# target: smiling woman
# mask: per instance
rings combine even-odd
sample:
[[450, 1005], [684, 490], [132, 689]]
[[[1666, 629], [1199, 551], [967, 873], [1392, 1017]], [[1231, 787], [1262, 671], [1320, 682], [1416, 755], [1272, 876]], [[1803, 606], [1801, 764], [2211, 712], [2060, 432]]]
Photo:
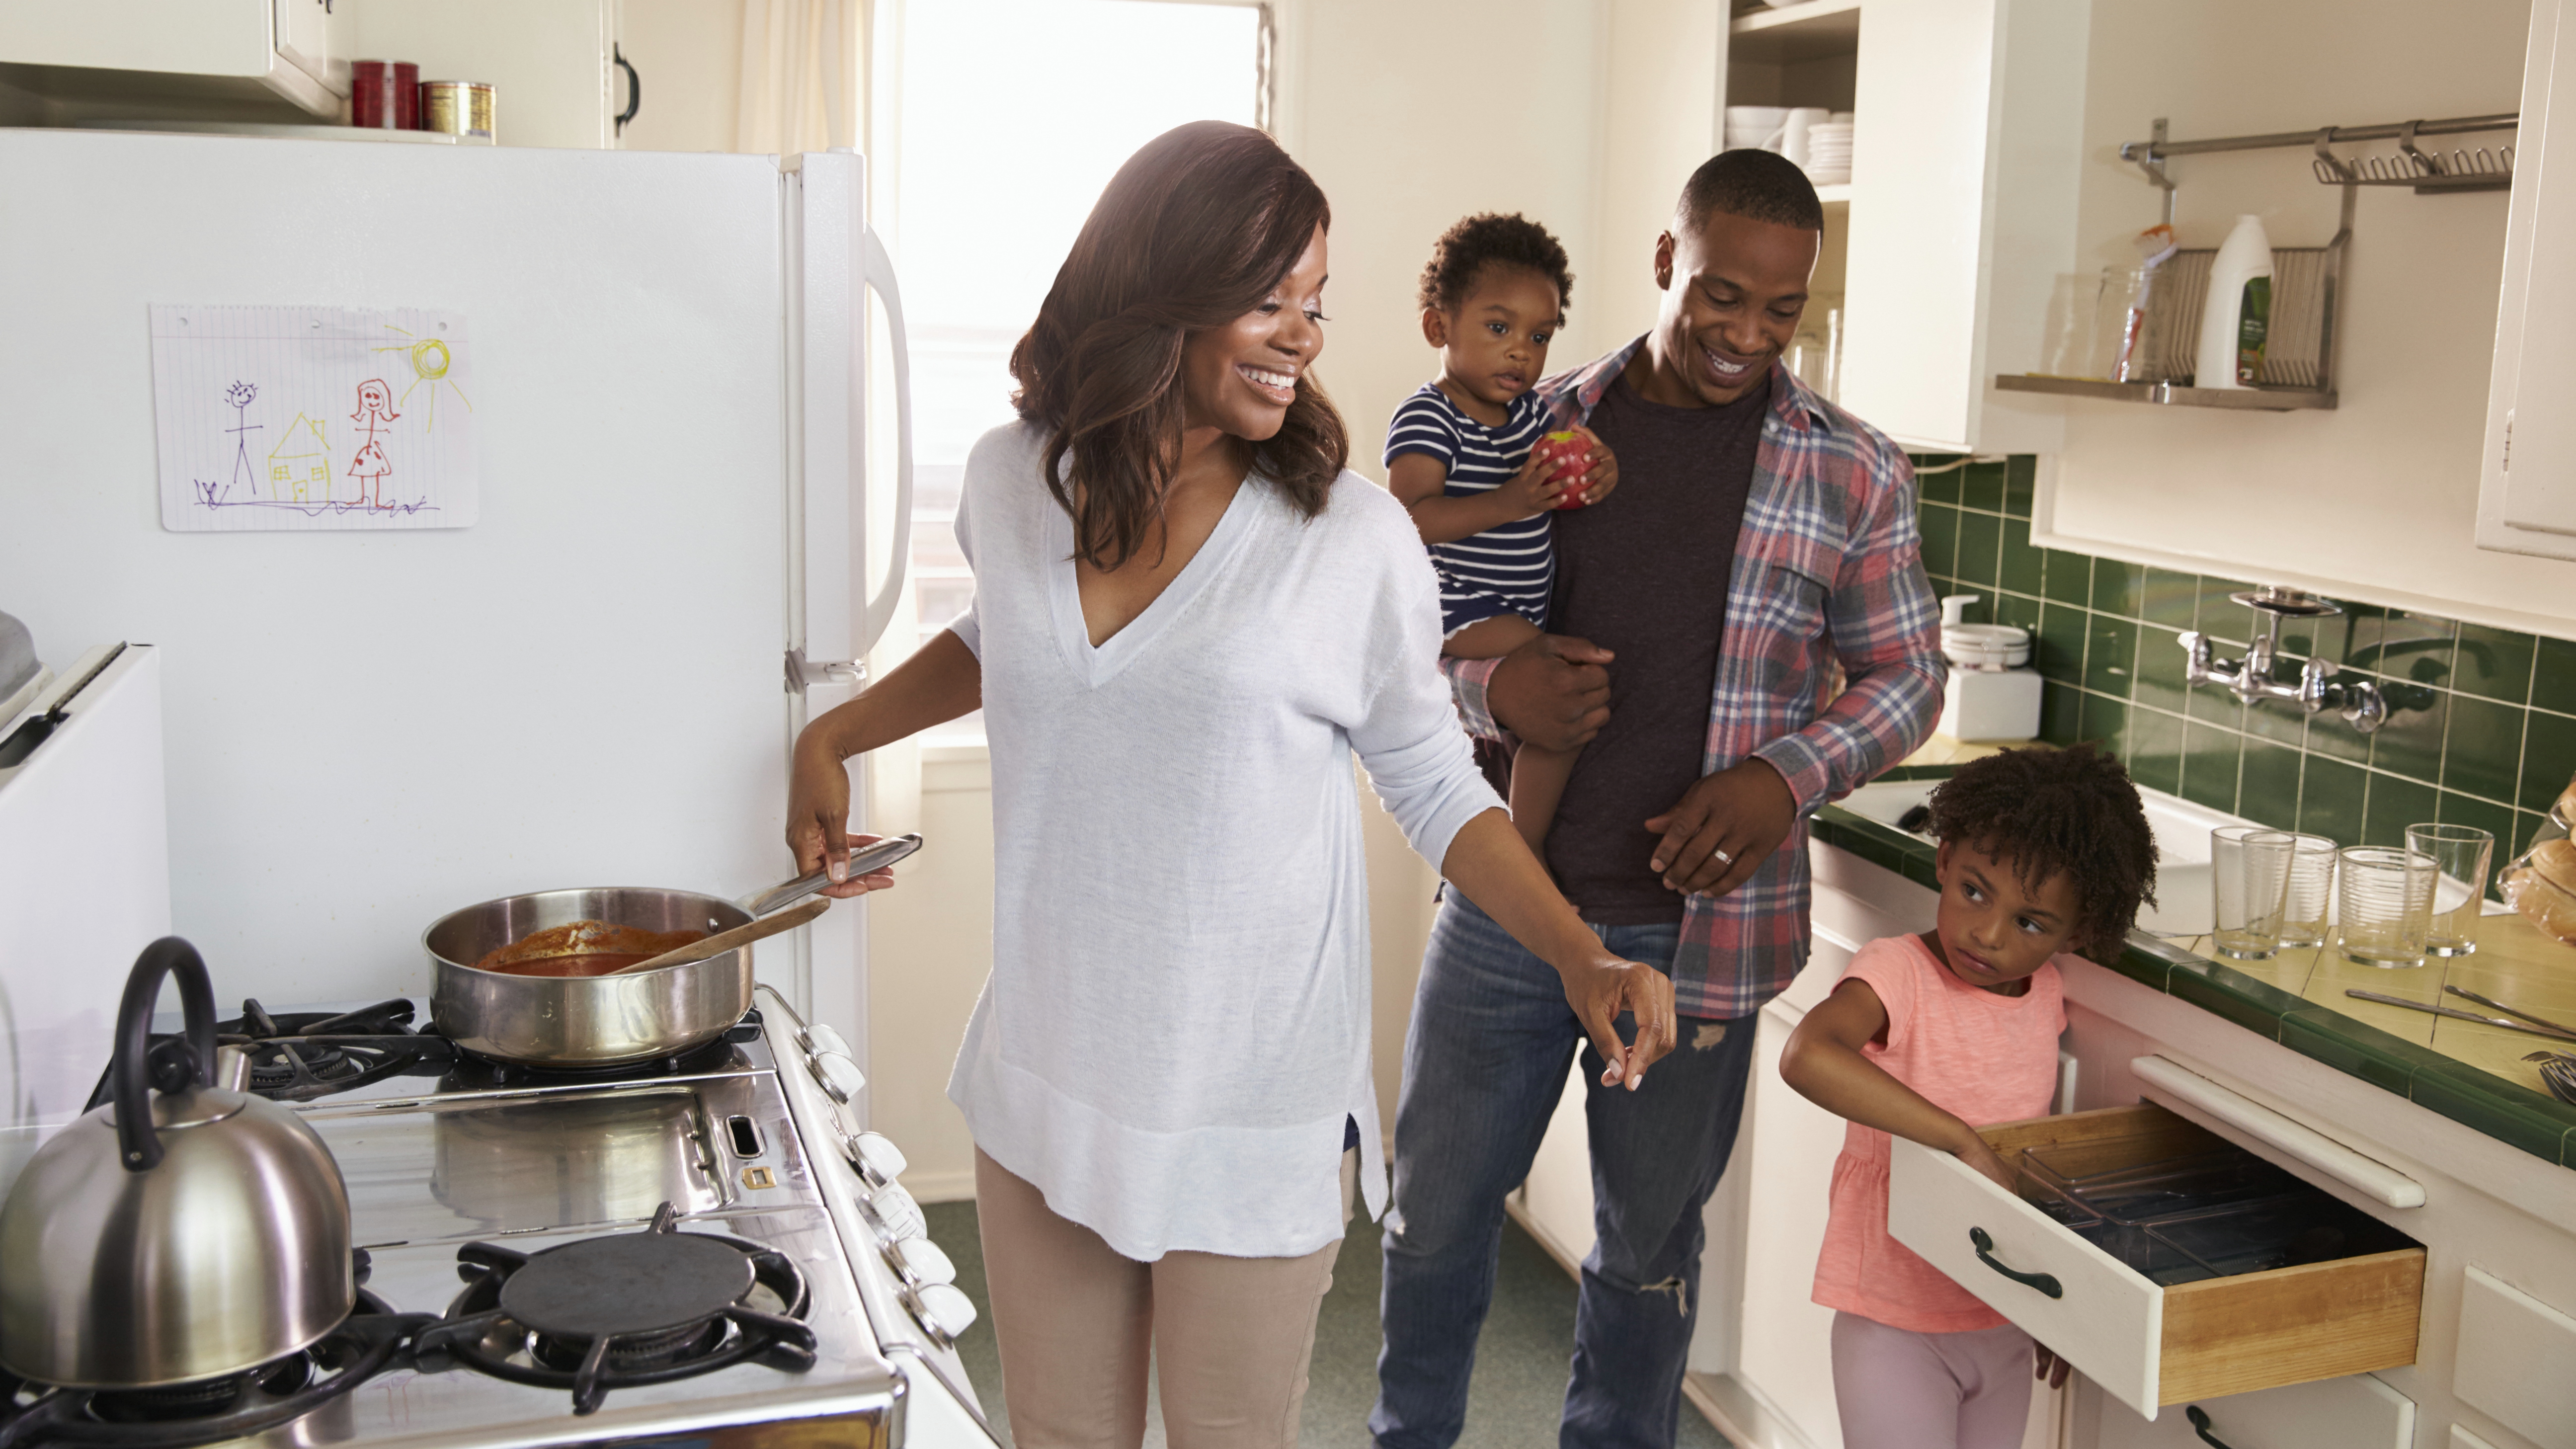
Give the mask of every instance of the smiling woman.
[[[1345, 429], [1309, 370], [1323, 346], [1328, 206], [1310, 176], [1258, 130], [1196, 121], [1148, 142], [1106, 187], [1013, 358], [1021, 421], [989, 431], [967, 457], [955, 531], [977, 587], [965, 615], [857, 698], [811, 723], [797, 744], [788, 839], [806, 868], [846, 857], [847, 759], [982, 705], [987, 717], [996, 841], [993, 966], [948, 1084], [974, 1135], [979, 1219], [1012, 1425], [1021, 1443], [1139, 1442], [1150, 1359], [1159, 1363], [1164, 1421], [1173, 1449], [1293, 1443], [1316, 1316], [1356, 1190], [1374, 1214], [1386, 1201], [1371, 1064], [1367, 888], [1353, 755], [1414, 847], [1556, 971], [1612, 1082], [1634, 1085], [1673, 1041], [1670, 982], [1609, 952], [1550, 884], [1478, 773], [1440, 673], [1438, 587], [1403, 505], [1344, 466]], [[1639, 1023], [1631, 1044], [1613, 1029], [1622, 1011]], [[834, 895], [890, 884], [853, 878]]]

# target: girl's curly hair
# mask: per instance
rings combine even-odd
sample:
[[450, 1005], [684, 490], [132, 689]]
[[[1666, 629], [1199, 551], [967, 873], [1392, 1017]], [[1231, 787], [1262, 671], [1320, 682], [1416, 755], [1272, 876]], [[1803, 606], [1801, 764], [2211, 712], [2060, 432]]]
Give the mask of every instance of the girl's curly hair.
[[2122, 764], [2086, 744], [2066, 751], [2012, 750], [1964, 765], [1929, 797], [1929, 833], [1944, 843], [1965, 842], [2011, 867], [2025, 887], [2034, 890], [2061, 872], [2073, 883], [2080, 901], [2074, 944], [2083, 955], [2106, 963], [2121, 953], [2140, 906], [2153, 903], [2158, 854], [2142, 803]]
[[1478, 275], [1488, 267], [1515, 267], [1530, 270], [1552, 282], [1558, 290], [1560, 307], [1570, 305], [1572, 277], [1567, 251], [1546, 229], [1520, 215], [1487, 213], [1466, 217], [1441, 235], [1419, 281], [1418, 302], [1423, 309], [1450, 312], [1462, 304]]

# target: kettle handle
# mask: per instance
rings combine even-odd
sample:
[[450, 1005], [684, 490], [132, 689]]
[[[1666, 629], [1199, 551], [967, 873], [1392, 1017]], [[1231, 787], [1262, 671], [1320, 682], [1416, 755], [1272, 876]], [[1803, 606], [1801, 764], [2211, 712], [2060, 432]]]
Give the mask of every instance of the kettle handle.
[[164, 1153], [150, 1119], [150, 1025], [164, 976], [176, 976], [181, 998], [187, 1044], [193, 1053], [196, 1085], [211, 1086], [215, 1051], [215, 1012], [210, 980], [199, 952], [185, 939], [168, 935], [146, 946], [132, 968], [122, 997], [110, 1074], [122, 1166], [129, 1172], [146, 1172], [160, 1163]]

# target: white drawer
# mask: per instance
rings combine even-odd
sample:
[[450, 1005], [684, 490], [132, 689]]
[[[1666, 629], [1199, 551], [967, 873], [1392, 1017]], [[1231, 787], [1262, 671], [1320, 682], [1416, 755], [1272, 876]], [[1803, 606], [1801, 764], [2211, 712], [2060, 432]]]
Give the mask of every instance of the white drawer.
[[[2364, 1374], [2225, 1397], [2196, 1400], [2152, 1423], [2116, 1404], [2103, 1404], [2093, 1449], [2205, 1449], [2212, 1440], [2231, 1449], [2413, 1449], [2416, 1407], [2412, 1401], [2374, 1377]], [[2190, 1417], [2195, 1409], [2205, 1418], [2205, 1424]]]
[[[2114, 1397], [2152, 1420], [2161, 1406], [2407, 1365], [2415, 1362], [2424, 1262], [2421, 1247], [2167, 1287], [2159, 1286], [1950, 1155], [1897, 1139], [1892, 1162], [1889, 1222], [1891, 1235], [2087, 1374]], [[2025, 1147], [2100, 1148], [2101, 1167], [2219, 1148], [2222, 1141], [2160, 1107], [2144, 1104], [1987, 1127], [1980, 1133], [2009, 1162]]]

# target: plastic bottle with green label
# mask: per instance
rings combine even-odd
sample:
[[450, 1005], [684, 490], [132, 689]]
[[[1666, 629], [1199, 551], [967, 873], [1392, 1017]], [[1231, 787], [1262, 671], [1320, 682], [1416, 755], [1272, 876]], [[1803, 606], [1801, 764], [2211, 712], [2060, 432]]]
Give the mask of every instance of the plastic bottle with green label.
[[2259, 218], [2251, 214], [2241, 216], [2213, 258], [2196, 350], [2195, 385], [2202, 388], [2249, 388], [2260, 381], [2269, 326], [2273, 269], [2271, 244]]

